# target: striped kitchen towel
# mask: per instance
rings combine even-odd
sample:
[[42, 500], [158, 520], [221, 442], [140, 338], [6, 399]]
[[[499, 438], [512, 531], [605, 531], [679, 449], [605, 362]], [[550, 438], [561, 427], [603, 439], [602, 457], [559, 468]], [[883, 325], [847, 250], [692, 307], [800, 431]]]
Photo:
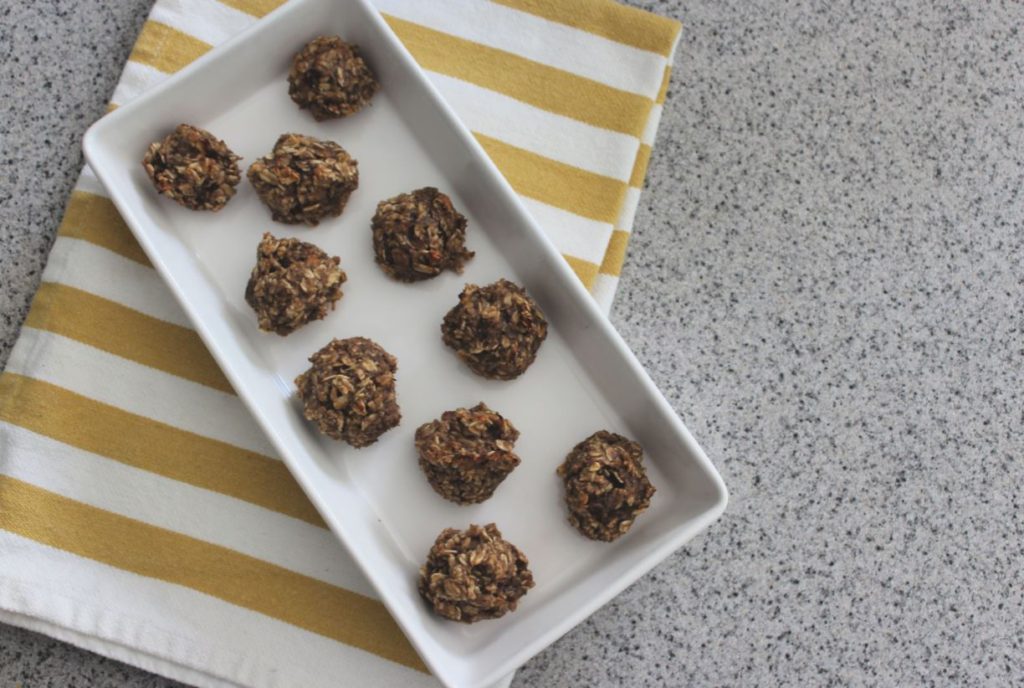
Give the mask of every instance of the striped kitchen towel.
[[[436, 685], [366, 581], [324, 526], [220, 372], [89, 170], [85, 168], [67, 208], [43, 281], [0, 382], [0, 620], [31, 628], [155, 672], [201, 686], [419, 686]], [[375, 0], [388, 22], [472, 131], [598, 301], [607, 309], [613, 297], [679, 34], [678, 23], [605, 0]], [[157, 0], [113, 96], [112, 107], [127, 101], [275, 8], [279, 0]]]

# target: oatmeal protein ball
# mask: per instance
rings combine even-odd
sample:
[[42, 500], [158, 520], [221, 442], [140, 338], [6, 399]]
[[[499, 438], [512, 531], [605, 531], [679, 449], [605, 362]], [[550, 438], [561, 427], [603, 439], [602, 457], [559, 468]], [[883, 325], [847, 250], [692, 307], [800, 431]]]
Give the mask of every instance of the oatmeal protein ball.
[[594, 540], [611, 541], [626, 533], [640, 513], [647, 509], [655, 489], [648, 479], [642, 463], [643, 451], [639, 444], [615, 433], [601, 430], [576, 445], [556, 471], [563, 478], [570, 523], [583, 535]]
[[376, 261], [384, 271], [392, 277], [405, 282], [412, 282], [433, 278], [447, 268], [461, 274], [465, 262], [475, 255], [464, 247], [467, 219], [456, 211], [449, 197], [435, 188], [427, 187], [382, 201], [378, 205], [372, 221], [373, 242]]
[[161, 141], [151, 144], [143, 158], [143, 166], [158, 192], [193, 210], [208, 210], [217, 211], [224, 207], [233, 195], [240, 180], [239, 157], [232, 152], [223, 141], [204, 130], [187, 124], [179, 124], [175, 130]]
[[471, 409], [462, 408], [445, 412], [440, 419], [425, 423], [416, 430], [415, 441], [420, 465], [433, 489], [444, 498], [459, 504], [470, 504], [482, 502], [490, 498], [497, 487], [520, 464], [520, 459], [512, 450], [519, 433], [508, 420], [481, 402]]
[[291, 238], [279, 239], [265, 232], [257, 250], [257, 262], [251, 273], [245, 292], [245, 300], [256, 312], [260, 329], [285, 336], [306, 323], [324, 318], [342, 296], [341, 286], [347, 279], [345, 272], [339, 267], [340, 259], [327, 254], [317, 246]]
[[304, 223], [315, 227], [322, 218], [340, 215], [353, 191], [358, 187], [358, 163], [338, 144], [298, 134], [282, 134], [276, 142], [271, 155], [256, 160], [248, 169], [247, 176], [262, 201], [271, 210], [273, 220], [289, 224]]
[[317, 121], [344, 117], [354, 113], [366, 106], [380, 87], [361, 55], [358, 46], [347, 43], [337, 36], [321, 36], [311, 41], [295, 56], [288, 77], [290, 98], [302, 109], [308, 109]]
[[419, 589], [422, 596], [441, 617], [470, 624], [479, 620], [498, 618], [515, 609], [518, 601], [534, 584], [526, 556], [516, 547], [502, 538], [500, 533], [493, 523], [485, 526], [471, 525], [465, 532], [449, 527], [439, 535], [429, 553], [426, 562], [420, 569]]
[[523, 288], [503, 279], [487, 286], [466, 285], [459, 297], [459, 303], [445, 315], [441, 328], [443, 340], [477, 374], [491, 379], [511, 380], [522, 374], [533, 362], [541, 344], [547, 336], [547, 322], [539, 307]]
[[334, 439], [344, 441], [355, 447], [365, 447], [375, 442], [383, 433], [399, 424], [401, 416], [396, 399], [395, 380], [397, 360], [369, 338], [355, 337], [341, 340], [335, 339], [310, 357], [311, 368], [295, 379], [298, 395], [304, 406], [303, 414], [306, 419], [316, 424], [324, 434]]

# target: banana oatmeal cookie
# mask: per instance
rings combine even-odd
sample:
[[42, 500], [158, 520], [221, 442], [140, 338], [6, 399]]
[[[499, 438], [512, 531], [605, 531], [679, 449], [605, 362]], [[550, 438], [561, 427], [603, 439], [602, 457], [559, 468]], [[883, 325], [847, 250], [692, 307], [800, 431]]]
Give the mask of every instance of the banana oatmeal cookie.
[[315, 245], [292, 238], [279, 239], [265, 232], [257, 250], [257, 262], [251, 273], [245, 292], [245, 300], [256, 312], [260, 329], [285, 336], [308, 322], [324, 318], [342, 296], [341, 286], [347, 279], [345, 272], [339, 267], [340, 259], [329, 255]]
[[249, 167], [247, 176], [263, 203], [270, 209], [274, 220], [288, 224], [304, 223], [313, 227], [326, 217], [340, 215], [353, 191], [358, 187], [358, 163], [338, 144], [298, 134], [282, 134], [276, 142], [271, 155], [260, 158]]
[[455, 210], [449, 197], [435, 188], [426, 187], [381, 201], [372, 220], [373, 243], [376, 260], [382, 269], [392, 277], [405, 282], [412, 282], [433, 278], [447, 268], [461, 274], [465, 262], [475, 254], [465, 249], [467, 219]]
[[456, 621], [471, 623], [481, 620], [498, 618], [516, 609], [518, 601], [534, 584], [526, 556], [516, 547], [502, 538], [494, 523], [485, 526], [471, 525], [465, 532], [449, 527], [439, 535], [420, 570], [419, 592], [440, 616]]
[[321, 36], [310, 41], [294, 58], [288, 77], [290, 98], [303, 109], [308, 109], [317, 121], [345, 117], [358, 111], [367, 105], [379, 88], [377, 81], [361, 55], [357, 45], [346, 43], [338, 36]]
[[626, 533], [640, 513], [647, 509], [655, 489], [647, 477], [643, 464], [643, 451], [639, 444], [618, 434], [602, 430], [595, 433], [575, 446], [557, 470], [564, 482], [566, 503], [569, 511], [569, 521], [582, 535], [595, 540], [612, 541]]
[[508, 420], [481, 402], [471, 409], [463, 408], [445, 412], [440, 419], [425, 423], [416, 430], [415, 443], [419, 457], [419, 463], [433, 489], [444, 498], [459, 504], [481, 503], [491, 497], [497, 487], [521, 462], [512, 449], [520, 433]]
[[180, 124], [163, 140], [150, 145], [142, 161], [145, 170], [158, 192], [193, 210], [208, 210], [217, 211], [224, 207], [234, 194], [240, 179], [240, 171], [237, 163], [240, 158], [231, 151], [224, 142], [205, 130], [186, 124]]
[[356, 337], [341, 340], [335, 339], [310, 357], [311, 368], [295, 379], [305, 418], [317, 425], [322, 433], [334, 439], [344, 441], [355, 447], [365, 447], [375, 442], [385, 432], [399, 424], [401, 416], [396, 398], [395, 381], [397, 360], [371, 339]]
[[459, 297], [459, 303], [446, 314], [441, 327], [443, 341], [477, 374], [492, 379], [511, 380], [522, 374], [534, 361], [538, 350], [547, 335], [547, 321], [535, 301], [519, 286], [509, 281], [502, 279], [488, 286], [466, 285]]

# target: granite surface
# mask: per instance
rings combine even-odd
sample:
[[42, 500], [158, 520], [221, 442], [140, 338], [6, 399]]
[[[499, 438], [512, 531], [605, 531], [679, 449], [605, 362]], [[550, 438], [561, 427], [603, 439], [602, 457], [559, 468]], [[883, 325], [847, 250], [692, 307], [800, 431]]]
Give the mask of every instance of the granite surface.
[[[613, 320], [722, 472], [733, 496], [723, 520], [519, 671], [515, 686], [874, 685], [1007, 685], [1024, 683], [1024, 444], [1017, 424], [1024, 420], [1024, 36], [1024, 6], [1013, 2], [775, 2], [752, 0], [662, 0], [635, 4], [685, 20], [684, 38]], [[146, 0], [19, 3], [0, 0], [0, 363], [17, 333], [81, 159], [78, 142], [87, 124], [101, 112], [146, 9]], [[166, 686], [175, 684], [21, 630], [0, 626], [0, 686]]]

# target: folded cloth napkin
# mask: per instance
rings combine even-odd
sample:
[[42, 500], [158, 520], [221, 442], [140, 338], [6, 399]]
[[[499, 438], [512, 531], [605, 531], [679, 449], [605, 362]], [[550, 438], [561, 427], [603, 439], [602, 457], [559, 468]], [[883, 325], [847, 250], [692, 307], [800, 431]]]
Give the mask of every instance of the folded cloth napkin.
[[[229, 386], [89, 170], [85, 169], [67, 207], [43, 281], [0, 383], [0, 620], [34, 629], [166, 676], [201, 686], [421, 686], [436, 685], [371, 588], [319, 518]], [[680, 29], [678, 23], [604, 0], [445, 0], [376, 0], [386, 19], [493, 159], [597, 300], [607, 308], [611, 302], [668, 81], [669, 67]], [[122, 104], [271, 11], [280, 0], [157, 0], [112, 98]]]

